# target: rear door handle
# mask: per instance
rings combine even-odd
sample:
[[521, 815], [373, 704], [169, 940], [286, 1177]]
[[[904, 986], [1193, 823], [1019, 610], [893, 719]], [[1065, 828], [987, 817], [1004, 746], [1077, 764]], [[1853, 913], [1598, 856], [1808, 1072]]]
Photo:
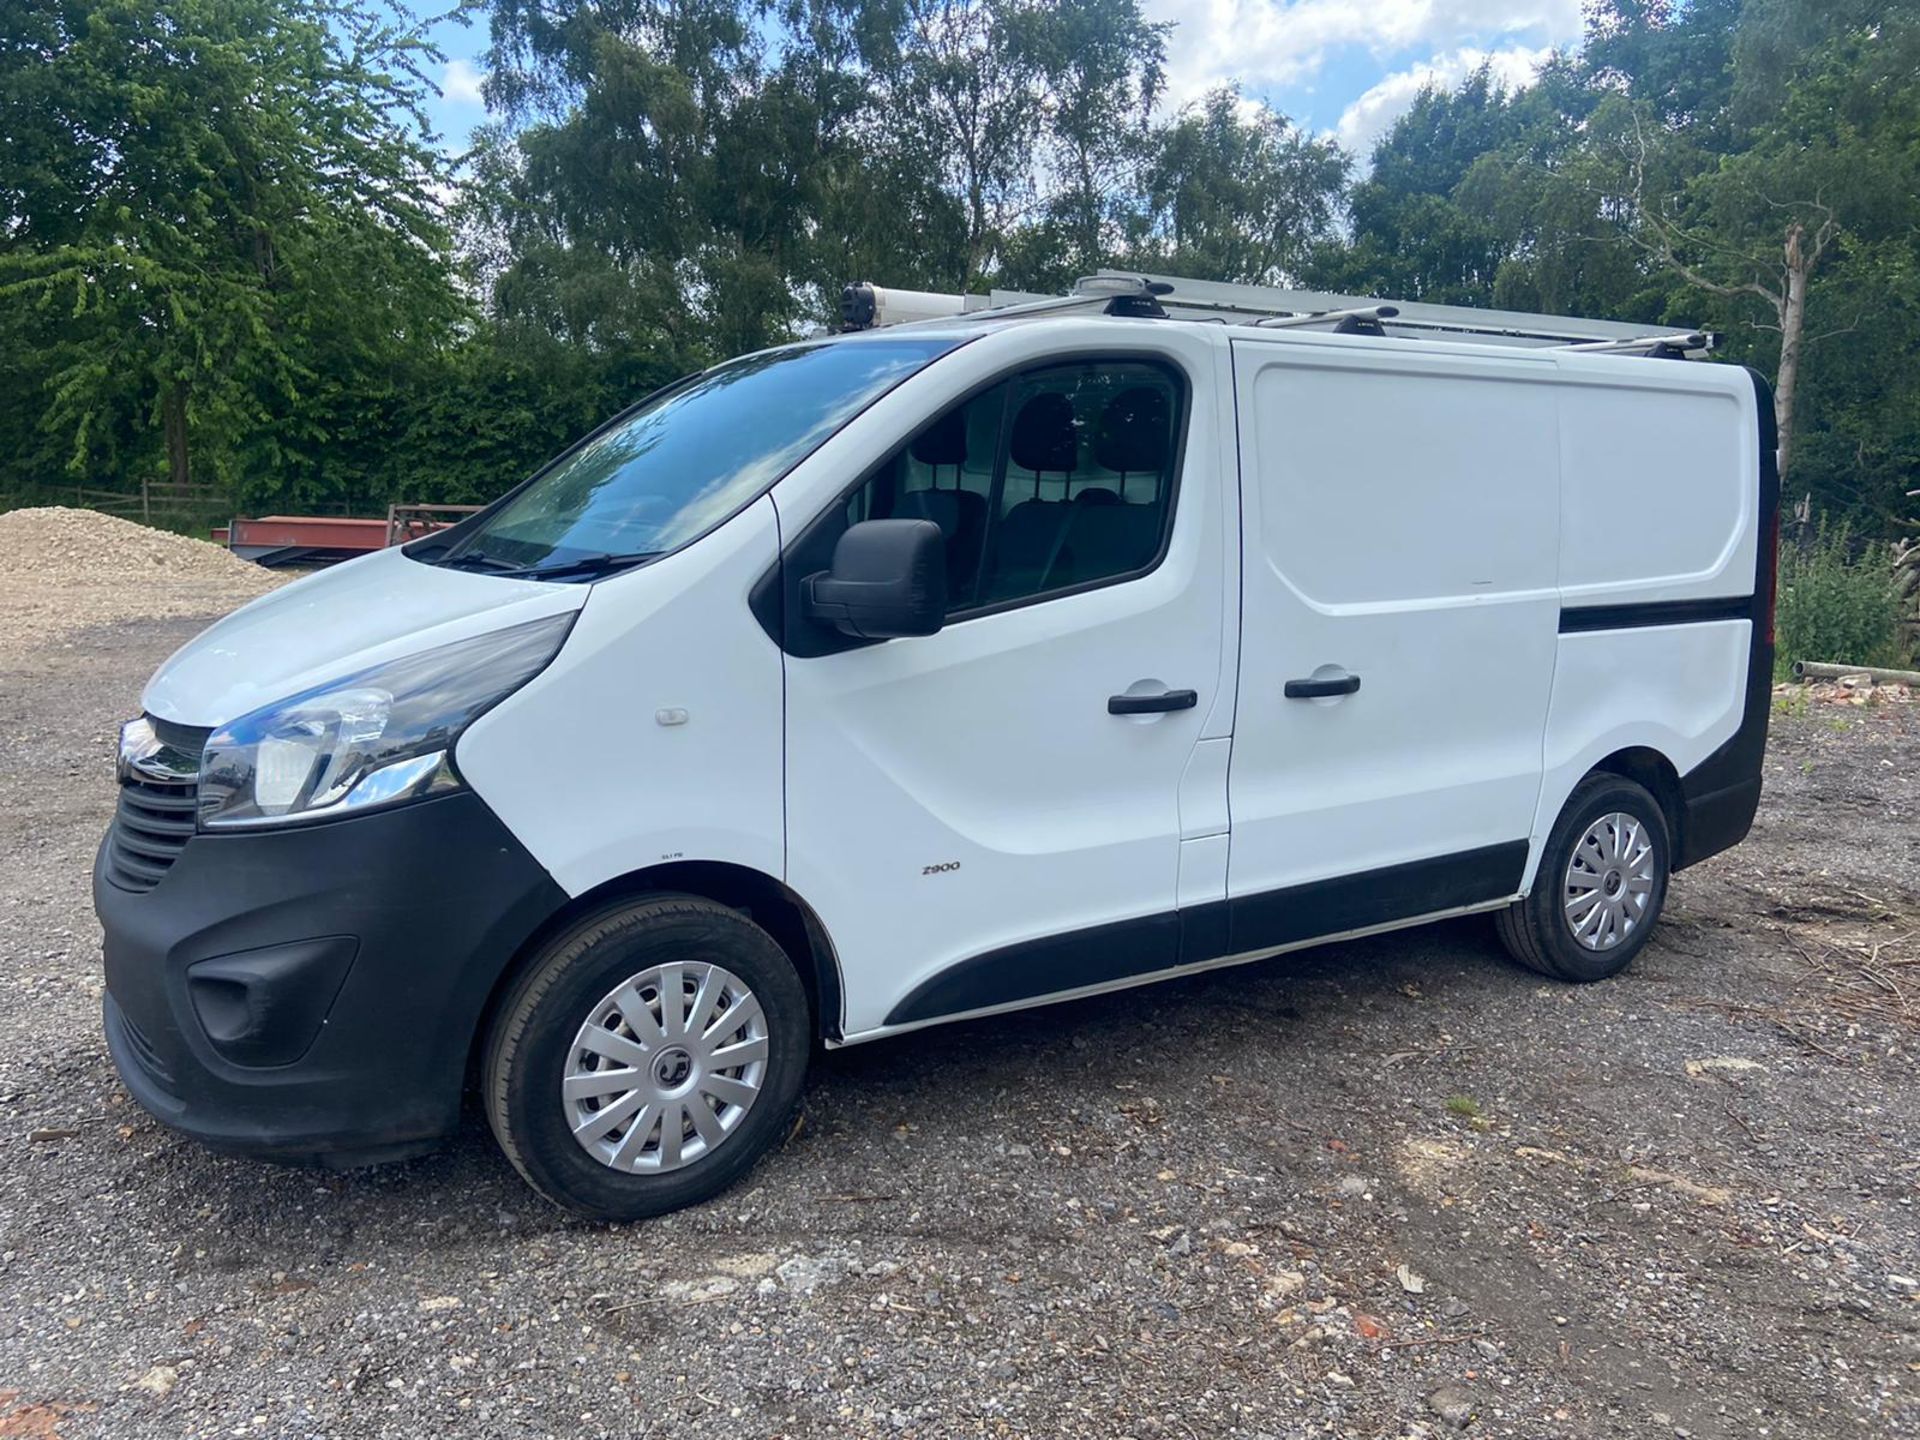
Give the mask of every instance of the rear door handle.
[[1197, 692], [1191, 689], [1166, 690], [1158, 694], [1122, 694], [1110, 696], [1107, 705], [1108, 713], [1114, 715], [1131, 715], [1168, 712], [1194, 708], [1197, 703]]
[[1342, 676], [1319, 679], [1297, 679], [1285, 681], [1284, 690], [1285, 697], [1291, 699], [1315, 699], [1353, 694], [1360, 689], [1361, 681], [1359, 675], [1350, 674]]

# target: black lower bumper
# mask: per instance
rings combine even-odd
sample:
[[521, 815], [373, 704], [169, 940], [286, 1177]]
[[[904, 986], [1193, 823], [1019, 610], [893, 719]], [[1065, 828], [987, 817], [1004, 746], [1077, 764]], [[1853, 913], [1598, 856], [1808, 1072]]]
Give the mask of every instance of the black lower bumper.
[[496, 981], [532, 932], [564, 902], [565, 895], [477, 796], [464, 792], [348, 819], [289, 829], [193, 837], [159, 883], [144, 893], [121, 889], [95, 864], [93, 898], [105, 933], [106, 1037], [117, 1068], [137, 1100], [164, 1123], [223, 1150], [287, 1159], [362, 1164], [427, 1149], [456, 1126], [470, 1045]]
[[1761, 777], [1757, 775], [1713, 791], [1694, 791], [1683, 795], [1682, 846], [1675, 869], [1685, 868], [1726, 850], [1746, 839], [1757, 813], [1762, 789]]

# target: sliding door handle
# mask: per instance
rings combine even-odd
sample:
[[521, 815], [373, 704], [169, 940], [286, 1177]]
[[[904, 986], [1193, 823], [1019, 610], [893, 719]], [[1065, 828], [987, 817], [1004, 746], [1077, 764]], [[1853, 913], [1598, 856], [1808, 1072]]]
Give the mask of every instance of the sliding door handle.
[[1355, 673], [1335, 677], [1287, 680], [1284, 686], [1285, 697], [1291, 699], [1312, 699], [1334, 697], [1352, 694], [1360, 690], [1361, 680]]
[[1193, 708], [1197, 705], [1197, 691], [1190, 689], [1166, 690], [1156, 694], [1122, 694], [1110, 696], [1107, 705], [1108, 713], [1114, 715], [1133, 715], [1169, 712]]

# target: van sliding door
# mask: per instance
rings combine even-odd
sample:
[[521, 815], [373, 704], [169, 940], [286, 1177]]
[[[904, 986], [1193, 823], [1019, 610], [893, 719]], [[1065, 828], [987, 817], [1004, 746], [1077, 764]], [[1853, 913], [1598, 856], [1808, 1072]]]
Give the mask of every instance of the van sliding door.
[[1521, 884], [1541, 777], [1543, 732], [1556, 652], [1559, 445], [1552, 363], [1523, 356], [1414, 358], [1386, 346], [1310, 346], [1238, 342], [1233, 346], [1242, 462], [1243, 631], [1230, 780], [1229, 948], [1241, 953], [1513, 896]]

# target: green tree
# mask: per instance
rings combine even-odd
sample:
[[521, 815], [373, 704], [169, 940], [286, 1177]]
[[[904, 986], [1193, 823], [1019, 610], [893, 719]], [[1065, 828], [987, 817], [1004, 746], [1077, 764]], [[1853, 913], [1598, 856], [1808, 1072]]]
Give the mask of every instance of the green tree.
[[1164, 85], [1165, 43], [1172, 24], [1148, 22], [1137, 0], [1061, 0], [1029, 7], [1016, 18], [1019, 44], [1033, 52], [1044, 80], [1042, 156], [1052, 182], [1041, 222], [1058, 257], [1045, 271], [1008, 278], [1030, 289], [1058, 289], [1107, 262], [1124, 242], [1123, 229], [1136, 207], [1141, 171], [1154, 141], [1152, 117]]
[[1908, 17], [1868, 28], [1838, 29], [1801, 57], [1783, 88], [1745, 104], [1753, 123], [1735, 125], [1732, 150], [1706, 153], [1686, 130], [1663, 125], [1630, 95], [1609, 101], [1595, 117], [1596, 144], [1612, 144], [1621, 156], [1627, 235], [1663, 268], [1693, 289], [1738, 305], [1734, 313], [1775, 337], [1775, 398], [1782, 474], [1790, 470], [1799, 431], [1799, 398], [1809, 350], [1821, 340], [1855, 331], [1868, 310], [1835, 313], [1839, 290], [1822, 291], [1821, 280], [1838, 265], [1910, 273], [1920, 215], [1920, 25]]
[[1160, 135], [1146, 177], [1132, 259], [1144, 268], [1164, 270], [1192, 278], [1266, 284], [1284, 283], [1294, 278], [1314, 247], [1332, 235], [1351, 159], [1333, 142], [1310, 137], [1266, 107], [1245, 107], [1237, 90], [1221, 87], [1179, 113]]
[[1355, 290], [1435, 303], [1493, 306], [1503, 281], [1509, 291], [1531, 289], [1514, 274], [1512, 261], [1535, 252], [1529, 242], [1558, 232], [1557, 223], [1535, 224], [1543, 197], [1532, 182], [1557, 160], [1555, 138], [1567, 132], [1558, 109], [1532, 103], [1538, 88], [1510, 96], [1484, 66], [1451, 91], [1427, 87], [1375, 146], [1370, 173], [1353, 186], [1349, 199], [1349, 237], [1344, 245], [1319, 246], [1307, 271], [1313, 284], [1333, 290]]
[[306, 400], [312, 390], [353, 389], [409, 346], [436, 343], [462, 309], [447, 275], [447, 240], [435, 197], [447, 174], [420, 118], [426, 48], [407, 24], [354, 0], [173, 0], [163, 8], [137, 0], [14, 0], [0, 35], [0, 188], [0, 295], [11, 345], [30, 343], [45, 360], [33, 384], [41, 429], [59, 436], [70, 468], [140, 466], [157, 436], [171, 478], [185, 482], [197, 454], [229, 469], [244, 452], [265, 463], [326, 438]]
[[893, 120], [919, 135], [924, 153], [934, 158], [943, 184], [960, 200], [965, 226], [963, 269], [950, 281], [963, 291], [980, 288], [994, 265], [1002, 239], [1038, 203], [1035, 163], [1044, 122], [1044, 71], [1028, 30], [1017, 24], [1022, 0], [913, 0], [888, 111]]

